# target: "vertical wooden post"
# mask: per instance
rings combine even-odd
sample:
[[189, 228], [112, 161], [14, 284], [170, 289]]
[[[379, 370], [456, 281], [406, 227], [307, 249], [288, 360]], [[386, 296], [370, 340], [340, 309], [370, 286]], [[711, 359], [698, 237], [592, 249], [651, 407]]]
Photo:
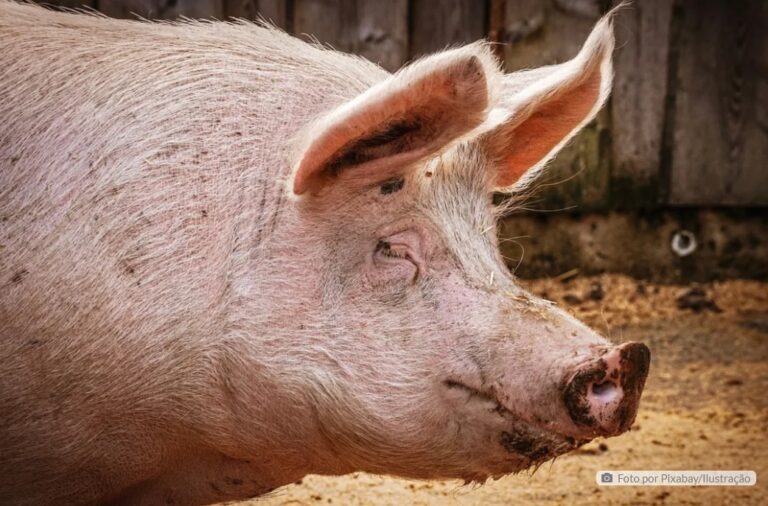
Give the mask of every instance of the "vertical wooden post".
[[504, 51], [505, 35], [506, 9], [506, 0], [490, 0], [490, 8], [488, 26], [488, 40], [493, 43], [493, 51], [499, 61], [504, 62], [505, 50]]
[[659, 194], [662, 139], [667, 93], [670, 29], [672, 14], [672, 0], [646, 0], [627, 6], [618, 12], [615, 21], [616, 49], [614, 55], [615, 72], [611, 103], [612, 131], [612, 160], [611, 195], [613, 203], [620, 207], [652, 207], [657, 203]]

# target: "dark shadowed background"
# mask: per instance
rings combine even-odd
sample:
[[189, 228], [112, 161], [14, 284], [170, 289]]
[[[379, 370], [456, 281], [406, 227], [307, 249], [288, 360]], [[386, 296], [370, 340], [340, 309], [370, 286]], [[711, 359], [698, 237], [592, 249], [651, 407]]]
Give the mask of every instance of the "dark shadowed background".
[[[761, 0], [638, 0], [617, 15], [616, 81], [610, 103], [586, 129], [559, 155], [537, 185], [521, 211], [506, 219], [501, 228], [503, 252], [521, 277], [556, 276], [578, 269], [580, 274], [617, 272], [655, 281], [700, 281], [737, 277], [768, 279], [768, 44], [768, 2]], [[574, 56], [599, 16], [616, 3], [607, 0], [66, 0], [40, 3], [70, 7], [86, 6], [118, 18], [174, 19], [182, 15], [192, 18], [265, 18], [292, 34], [366, 57], [392, 71], [423, 54], [483, 38], [504, 44], [496, 48], [508, 71], [561, 62]]]

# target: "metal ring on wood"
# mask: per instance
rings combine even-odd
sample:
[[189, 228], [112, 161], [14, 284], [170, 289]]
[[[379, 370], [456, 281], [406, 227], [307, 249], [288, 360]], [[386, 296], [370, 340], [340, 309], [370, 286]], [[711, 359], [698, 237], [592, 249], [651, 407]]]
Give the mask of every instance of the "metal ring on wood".
[[696, 236], [691, 232], [687, 230], [680, 230], [673, 235], [671, 243], [671, 249], [680, 257], [684, 257], [694, 253], [698, 246]]

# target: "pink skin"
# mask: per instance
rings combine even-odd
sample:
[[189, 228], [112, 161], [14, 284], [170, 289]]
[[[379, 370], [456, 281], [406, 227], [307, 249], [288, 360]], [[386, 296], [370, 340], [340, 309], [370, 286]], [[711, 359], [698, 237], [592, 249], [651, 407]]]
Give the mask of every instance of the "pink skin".
[[520, 190], [605, 102], [610, 88], [612, 36], [609, 17], [599, 22], [577, 57], [570, 62], [515, 74], [502, 74], [487, 47], [477, 43], [420, 60], [394, 76], [357, 58], [309, 46], [276, 31], [246, 24], [212, 23], [150, 24], [60, 13], [0, 0], [1, 76], [0, 146], [0, 497], [10, 503], [206, 504], [260, 495], [312, 473], [341, 474], [359, 470], [417, 478], [455, 478], [478, 481], [535, 466], [600, 435], [612, 437], [630, 428], [650, 362], [647, 348], [637, 343], [614, 345], [557, 307], [520, 289], [499, 253], [493, 192]]
[[[472, 179], [487, 170], [481, 157], [470, 154], [476, 148], [468, 145], [442, 158], [440, 165], [420, 167], [404, 177], [403, 189], [385, 196], [377, 184], [360, 194], [351, 194], [343, 177], [312, 203], [311, 212], [298, 214], [304, 246], [309, 250], [321, 243], [327, 251], [326, 265], [361, 266], [357, 269], [330, 270], [320, 286], [329, 295], [312, 297], [320, 319], [324, 318], [324, 296], [334, 301], [333, 306], [355, 309], [336, 316], [335, 364], [342, 364], [347, 384], [349, 409], [338, 407], [322, 416], [335, 450], [351, 468], [425, 478], [454, 476], [477, 481], [532, 466], [575, 448], [598, 435], [616, 435], [626, 430], [634, 417], [647, 366], [636, 365], [634, 356], [620, 363], [620, 350], [561, 310], [519, 288], [499, 257], [494, 228], [482, 225], [494, 219], [488, 191]], [[633, 396], [607, 396], [600, 388], [588, 390], [589, 413], [599, 418], [599, 423], [573, 419], [564, 396], [573, 378], [585, 368], [599, 370], [601, 357], [607, 360], [609, 376], [617, 372], [616, 384], [633, 389]], [[347, 442], [341, 433], [360, 432], [360, 412], [375, 413], [376, 438], [365, 442], [365, 448]], [[463, 199], [444, 201], [440, 193], [457, 184], [463, 188]], [[403, 462], [404, 453], [414, 462], [431, 461], [428, 469]], [[329, 230], [310, 225], [316, 220], [337, 225]], [[389, 423], [388, 416], [395, 413], [410, 423]], [[440, 221], [447, 215], [456, 217], [447, 230]], [[579, 390], [575, 392], [571, 403], [583, 404]], [[613, 422], [620, 410], [625, 414], [622, 423]], [[436, 198], [441, 202], [439, 210], [431, 207]], [[313, 311], [305, 312], [303, 318], [312, 320]], [[345, 335], [356, 344], [347, 348]], [[422, 171], [433, 175], [422, 179]]]

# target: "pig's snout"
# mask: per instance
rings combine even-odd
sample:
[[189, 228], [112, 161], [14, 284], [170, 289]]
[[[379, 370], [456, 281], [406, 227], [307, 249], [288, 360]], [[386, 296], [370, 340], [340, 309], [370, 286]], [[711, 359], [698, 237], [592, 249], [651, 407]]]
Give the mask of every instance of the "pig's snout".
[[584, 365], [574, 372], [564, 388], [563, 399], [568, 412], [578, 431], [588, 435], [612, 436], [626, 431], [634, 421], [649, 368], [650, 358], [650, 351], [644, 344], [631, 342], [620, 345], [607, 352], [600, 358]]

